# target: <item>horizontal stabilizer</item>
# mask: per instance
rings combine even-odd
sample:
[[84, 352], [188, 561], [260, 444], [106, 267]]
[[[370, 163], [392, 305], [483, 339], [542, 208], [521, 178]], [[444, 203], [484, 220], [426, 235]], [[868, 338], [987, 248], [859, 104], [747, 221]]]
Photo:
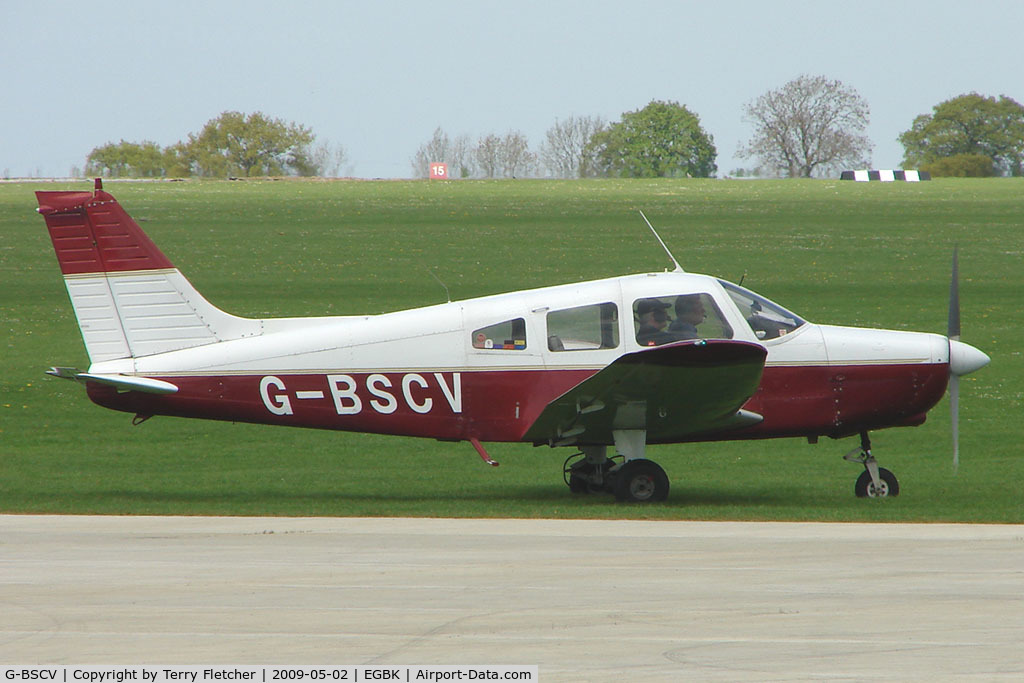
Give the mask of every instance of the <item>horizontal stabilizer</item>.
[[154, 394], [169, 394], [178, 392], [178, 387], [170, 382], [144, 377], [115, 374], [80, 373], [75, 368], [60, 367], [50, 368], [47, 374], [62, 378], [93, 382], [114, 387], [119, 391], [135, 391]]

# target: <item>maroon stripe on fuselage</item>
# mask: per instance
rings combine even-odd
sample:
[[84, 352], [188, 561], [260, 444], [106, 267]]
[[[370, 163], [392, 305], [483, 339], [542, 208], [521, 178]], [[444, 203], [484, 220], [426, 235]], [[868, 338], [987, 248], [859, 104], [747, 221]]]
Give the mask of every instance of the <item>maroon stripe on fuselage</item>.
[[758, 390], [744, 407], [765, 417], [761, 424], [736, 433], [734, 438], [758, 438], [788, 436], [824, 436], [842, 437], [868, 430], [901, 425], [917, 421], [943, 397], [948, 379], [948, 364], [882, 364], [870, 365], [766, 367]]
[[549, 402], [593, 374], [596, 370], [505, 370], [497, 371], [348, 373], [199, 376], [159, 375], [180, 388], [176, 394], [158, 395], [133, 392], [118, 393], [114, 388], [89, 382], [88, 394], [95, 403], [113, 409], [147, 415], [164, 415], [447, 439], [467, 439], [472, 437], [488, 441], [518, 441]]
[[[109, 408], [146, 415], [165, 415], [447, 439], [469, 439], [497, 442], [518, 442], [548, 403], [594, 374], [596, 370], [532, 370], [418, 372], [290, 374], [203, 376], [157, 375], [179, 387], [176, 394], [158, 395], [133, 392], [118, 393], [115, 388], [88, 383], [88, 394], [95, 403]], [[912, 364], [904, 365], [875, 365], [766, 367], [759, 388], [743, 408], [763, 415], [763, 423], [743, 430], [696, 436], [693, 441], [802, 436], [844, 436], [865, 430], [921, 422], [921, 416], [942, 398], [948, 377], [947, 364]]]

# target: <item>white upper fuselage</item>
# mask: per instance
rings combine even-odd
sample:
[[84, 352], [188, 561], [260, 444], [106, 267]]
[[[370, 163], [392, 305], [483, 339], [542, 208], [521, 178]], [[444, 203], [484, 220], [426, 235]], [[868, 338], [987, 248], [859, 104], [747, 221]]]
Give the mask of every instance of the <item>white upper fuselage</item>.
[[[699, 294], [710, 299], [719, 325], [702, 336], [727, 338], [763, 344], [768, 352], [766, 367], [861, 364], [949, 363], [949, 342], [942, 335], [818, 325], [804, 322], [778, 338], [761, 339], [748, 322], [750, 310], [741, 312], [734, 297], [713, 277], [677, 271], [626, 276], [508, 293], [377, 315], [271, 319], [246, 322], [257, 333], [238, 339], [204, 344], [176, 351], [95, 363], [90, 372], [153, 375], [313, 372], [338, 370], [395, 371], [477, 369], [601, 368], [623, 354], [644, 348], [637, 338], [636, 302], [659, 297], [668, 302], [681, 295]], [[615, 346], [582, 343], [556, 350], [547, 342], [554, 333], [552, 313], [614, 303]], [[474, 344], [474, 332], [521, 318], [526, 343], [517, 348], [482, 348]]]

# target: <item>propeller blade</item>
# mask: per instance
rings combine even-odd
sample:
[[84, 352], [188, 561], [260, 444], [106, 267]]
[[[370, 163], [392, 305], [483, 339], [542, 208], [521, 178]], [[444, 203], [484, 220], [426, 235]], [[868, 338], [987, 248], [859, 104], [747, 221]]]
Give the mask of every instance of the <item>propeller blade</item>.
[[949, 362], [949, 374], [948, 387], [950, 396], [954, 475], [957, 471], [959, 463], [959, 394], [960, 384], [959, 377], [979, 369], [990, 362], [989, 356], [975, 347], [959, 341], [961, 333], [961, 322], [958, 283], [958, 246], [955, 245], [953, 254], [948, 326]]
[[951, 339], [959, 341], [961, 333], [960, 310], [958, 283], [958, 246], [954, 246], [951, 282], [950, 288], [948, 330], [947, 336]]
[[958, 426], [959, 410], [959, 376], [955, 374], [951, 374], [949, 380], [949, 386], [951, 413], [953, 456], [953, 470], [955, 475], [958, 471], [959, 459], [959, 430]]
[[950, 352], [951, 360], [950, 367], [949, 388], [952, 430], [953, 464], [954, 475], [958, 472], [959, 458], [959, 375], [953, 371], [952, 362], [953, 341], [959, 340], [961, 333], [961, 329], [958, 278], [958, 246], [954, 246], [950, 288], [947, 336], [950, 341]]

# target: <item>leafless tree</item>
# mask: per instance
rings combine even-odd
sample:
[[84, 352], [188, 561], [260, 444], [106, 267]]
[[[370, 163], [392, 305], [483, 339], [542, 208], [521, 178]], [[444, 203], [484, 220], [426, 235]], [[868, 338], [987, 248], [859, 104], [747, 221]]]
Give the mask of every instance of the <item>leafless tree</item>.
[[778, 89], [769, 91], [744, 107], [745, 119], [754, 124], [754, 135], [739, 151], [739, 157], [758, 158], [764, 166], [776, 168], [790, 177], [808, 177], [830, 173], [842, 166], [868, 165], [872, 144], [864, 134], [870, 118], [869, 104], [853, 89], [836, 80], [829, 80], [822, 76], [801, 75]]
[[455, 138], [452, 144], [449, 158], [447, 160], [449, 167], [449, 172], [453, 177], [468, 178], [474, 174], [474, 165], [472, 145], [469, 136], [464, 134]]
[[555, 124], [546, 132], [546, 139], [541, 148], [541, 157], [546, 168], [554, 177], [569, 178], [588, 177], [596, 167], [593, 157], [594, 147], [587, 147], [593, 135], [605, 129], [608, 124], [599, 116], [581, 117], [571, 116], [563, 121], [556, 120]]
[[492, 133], [480, 138], [473, 154], [479, 174], [486, 178], [504, 177], [508, 178], [525, 177], [533, 174], [537, 161], [537, 156], [529, 148], [529, 142], [525, 135], [519, 131], [510, 131], [503, 137]]
[[431, 163], [444, 162], [449, 153], [451, 143], [448, 134], [439, 126], [435, 130], [430, 141], [420, 146], [412, 160], [413, 173], [415, 177], [425, 178], [429, 177], [429, 168]]
[[504, 177], [513, 178], [531, 175], [537, 161], [537, 155], [529, 150], [529, 142], [525, 135], [519, 131], [509, 131], [501, 141], [500, 150], [500, 158]]
[[444, 162], [448, 165], [450, 177], [467, 177], [472, 175], [472, 160], [470, 152], [470, 144], [468, 136], [462, 135], [452, 140], [442, 128], [438, 127], [435, 131], [431, 140], [419, 148], [412, 160], [413, 173], [415, 177], [425, 178], [429, 176], [430, 163]]
[[313, 162], [320, 176], [325, 177], [338, 177], [348, 160], [348, 155], [346, 149], [340, 144], [328, 142], [323, 142], [315, 147], [312, 151], [311, 156]]
[[501, 159], [502, 153], [501, 149], [502, 145], [502, 139], [497, 135], [492, 133], [479, 139], [474, 154], [478, 169], [485, 178], [492, 178], [497, 177], [502, 165]]

